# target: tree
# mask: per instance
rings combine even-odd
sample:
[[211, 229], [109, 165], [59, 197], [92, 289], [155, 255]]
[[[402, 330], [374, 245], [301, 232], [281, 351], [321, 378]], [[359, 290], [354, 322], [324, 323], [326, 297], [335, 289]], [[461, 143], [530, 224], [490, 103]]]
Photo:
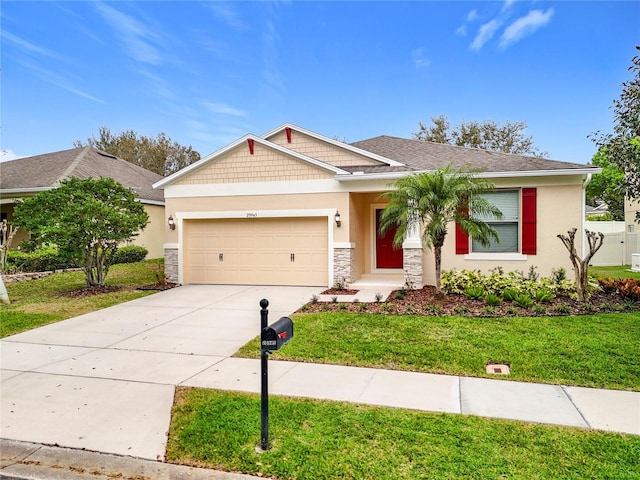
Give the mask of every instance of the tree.
[[601, 247], [604, 241], [604, 233], [585, 230], [587, 242], [588, 242], [589, 252], [583, 259], [579, 256], [575, 247], [575, 236], [578, 229], [574, 228], [567, 232], [567, 235], [557, 235], [569, 252], [570, 257], [575, 275], [575, 283], [577, 295], [579, 301], [587, 301], [590, 295], [589, 288], [588, 268], [590, 260]]
[[452, 130], [445, 114], [440, 116], [431, 118], [433, 125], [428, 126], [419, 121], [419, 131], [412, 134], [414, 139], [454, 145], [522, 155], [530, 155], [538, 157], [547, 157], [548, 153], [539, 150], [534, 144], [532, 137], [525, 136], [524, 132], [527, 127], [526, 122], [507, 122], [501, 125], [492, 120], [481, 122], [475, 121], [467, 122], [463, 121]]
[[[633, 78], [622, 83], [622, 91], [619, 98], [613, 101], [614, 119], [613, 133], [604, 134], [597, 132], [592, 135], [592, 140], [597, 144], [599, 148], [606, 147], [609, 160], [620, 167], [624, 174], [621, 187], [628, 198], [635, 199], [640, 199], [640, 55], [636, 55], [632, 60], [632, 65], [627, 69], [633, 74]], [[636, 50], [640, 52], [640, 46], [635, 46]]]
[[31, 233], [31, 242], [55, 244], [63, 255], [78, 262], [85, 274], [87, 286], [103, 286], [108, 272], [110, 259], [120, 243], [131, 239], [148, 224], [148, 216], [142, 204], [137, 200], [133, 192], [111, 178], [83, 179], [73, 177], [62, 181], [60, 187], [39, 193], [33, 197], [16, 202], [13, 224], [23, 227]]
[[597, 206], [598, 201], [606, 203], [613, 220], [624, 221], [624, 206], [625, 198], [623, 189], [620, 188], [624, 180], [624, 173], [620, 167], [608, 158], [606, 147], [602, 147], [594, 156], [591, 163], [594, 165], [602, 168], [602, 173], [594, 176], [586, 188], [586, 201], [588, 205]]
[[88, 145], [109, 153], [141, 167], [164, 176], [167, 176], [201, 159], [199, 153], [190, 146], [186, 147], [170, 139], [165, 133], [161, 133], [155, 138], [140, 136], [133, 130], [126, 130], [115, 137], [107, 127], [103, 126], [99, 128], [99, 138], [90, 137], [85, 144], [78, 140], [73, 143], [76, 147]]
[[424, 249], [433, 249], [435, 261], [436, 291], [441, 294], [441, 267], [442, 251], [449, 224], [455, 220], [463, 230], [485, 245], [492, 239], [499, 241], [496, 231], [485, 222], [477, 219], [478, 216], [502, 218], [500, 210], [482, 198], [479, 194], [495, 189], [493, 183], [475, 177], [473, 173], [460, 170], [452, 170], [450, 165], [430, 173], [420, 173], [401, 178], [394, 183], [395, 189], [381, 194], [381, 198], [387, 200], [388, 204], [381, 214], [380, 233], [384, 234], [395, 226], [397, 230], [393, 242], [396, 247], [400, 247], [411, 228], [418, 224], [422, 230], [421, 240]]

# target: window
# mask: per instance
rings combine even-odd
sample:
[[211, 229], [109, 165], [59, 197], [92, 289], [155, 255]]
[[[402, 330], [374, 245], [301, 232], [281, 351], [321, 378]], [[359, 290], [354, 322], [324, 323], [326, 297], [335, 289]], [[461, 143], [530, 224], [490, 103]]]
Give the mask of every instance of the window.
[[498, 254], [504, 254], [509, 256], [513, 254], [524, 255], [535, 255], [537, 251], [537, 188], [523, 188], [519, 190], [500, 190], [486, 193], [482, 196], [498, 207], [503, 214], [503, 219], [497, 219], [493, 217], [482, 219], [488, 223], [498, 232], [499, 242], [491, 242], [486, 248], [474, 240], [469, 241], [468, 235], [457, 224], [455, 232], [455, 248], [456, 254], [468, 254], [471, 246], [473, 254], [487, 255]]
[[477, 240], [472, 238], [472, 252], [519, 252], [519, 236], [520, 206], [519, 191], [495, 191], [481, 194], [482, 198], [499, 208], [503, 215], [501, 219], [491, 216], [480, 216], [476, 218], [484, 221], [496, 230], [498, 234], [499, 241], [492, 240], [489, 245], [484, 246]]

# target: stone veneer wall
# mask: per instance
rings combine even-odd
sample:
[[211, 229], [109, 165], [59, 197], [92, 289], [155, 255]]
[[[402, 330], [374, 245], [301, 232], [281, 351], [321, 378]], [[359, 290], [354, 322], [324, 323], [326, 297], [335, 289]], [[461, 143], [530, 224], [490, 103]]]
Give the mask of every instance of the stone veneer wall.
[[341, 281], [346, 288], [353, 280], [354, 256], [355, 248], [334, 248], [334, 284]]
[[178, 283], [178, 248], [164, 248], [164, 268], [165, 276], [168, 281], [172, 283]]
[[405, 281], [407, 285], [411, 285], [415, 289], [419, 289], [423, 287], [423, 268], [422, 259], [423, 253], [422, 248], [405, 248], [403, 250], [403, 260], [405, 275]]

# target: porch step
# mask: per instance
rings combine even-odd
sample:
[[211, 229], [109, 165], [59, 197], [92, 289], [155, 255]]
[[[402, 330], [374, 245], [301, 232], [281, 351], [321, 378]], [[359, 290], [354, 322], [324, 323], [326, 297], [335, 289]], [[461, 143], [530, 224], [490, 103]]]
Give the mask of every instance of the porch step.
[[403, 274], [363, 274], [361, 278], [350, 284], [348, 288], [357, 289], [371, 289], [375, 288], [388, 289], [395, 289], [403, 287], [405, 284], [405, 279]]

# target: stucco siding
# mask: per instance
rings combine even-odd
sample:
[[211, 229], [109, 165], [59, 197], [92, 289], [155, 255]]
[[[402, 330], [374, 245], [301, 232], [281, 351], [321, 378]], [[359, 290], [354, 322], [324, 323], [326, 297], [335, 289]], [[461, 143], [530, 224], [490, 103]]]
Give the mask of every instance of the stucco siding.
[[283, 131], [269, 138], [270, 141], [284, 147], [337, 167], [352, 166], [377, 165], [381, 165], [382, 163], [366, 156], [360, 155], [319, 140], [297, 131], [292, 131], [291, 143], [289, 143], [285, 131]]
[[332, 172], [291, 157], [281, 152], [264, 146], [258, 143], [254, 143], [254, 154], [250, 153], [247, 143], [245, 143], [231, 151], [225, 156], [209, 163], [176, 181], [174, 185], [216, 184], [233, 183], [285, 181], [330, 179], [334, 176]]
[[165, 235], [165, 231], [168, 227], [165, 215], [165, 210], [164, 206], [144, 204], [145, 210], [149, 216], [149, 222], [143, 231], [137, 236], [134, 239], [130, 244], [141, 246], [148, 250], [147, 258], [162, 258], [164, 254], [163, 246]]
[[[465, 254], [455, 254], [455, 224], [449, 224], [448, 233], [443, 249], [442, 270], [449, 270], [454, 268], [458, 270], [466, 269], [479, 270], [485, 273], [500, 265], [505, 271], [520, 271], [526, 274], [531, 266], [536, 267], [536, 272], [542, 276], [550, 276], [553, 269], [561, 267], [566, 269], [570, 277], [572, 273], [572, 267], [567, 250], [556, 236], [565, 233], [572, 228], [582, 229], [582, 185], [576, 185], [553, 185], [537, 187], [537, 248], [536, 255], [527, 255], [525, 260], [509, 260], [501, 259], [499, 255], [492, 259], [482, 260], [465, 258]], [[435, 265], [432, 251], [425, 251], [423, 255], [425, 284], [435, 285]], [[580, 239], [576, 246], [581, 254], [582, 243]]]

